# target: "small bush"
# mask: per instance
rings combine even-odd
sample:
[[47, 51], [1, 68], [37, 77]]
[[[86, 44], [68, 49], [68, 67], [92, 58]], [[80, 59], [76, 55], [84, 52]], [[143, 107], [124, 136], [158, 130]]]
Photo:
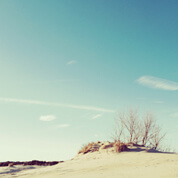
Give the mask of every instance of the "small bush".
[[91, 142], [83, 146], [82, 147], [79, 151], [78, 154], [86, 154], [90, 152], [100, 151], [101, 148], [101, 150], [105, 149], [114, 148], [113, 152], [115, 150], [117, 152], [127, 151], [128, 149], [127, 144], [117, 141], [118, 142], [102, 142], [104, 143], [98, 142]]
[[114, 130], [113, 136], [112, 136], [115, 142], [130, 142], [134, 144], [138, 144], [157, 150], [161, 149], [160, 148], [160, 144], [164, 138], [165, 137], [165, 133], [161, 133], [161, 128], [157, 125], [155, 120], [150, 112], [146, 113], [147, 114], [141, 117], [138, 113], [137, 110], [132, 110], [132, 109], [127, 112], [123, 112], [119, 113], [118, 118], [116, 118], [115, 122], [115, 126], [116, 126]]
[[105, 145], [102, 145], [101, 147], [102, 149], [106, 149], [110, 148], [114, 146], [114, 142], [112, 142]]
[[88, 143], [88, 144], [83, 146], [79, 151], [78, 154], [82, 153], [85, 154], [92, 151], [92, 152], [95, 151], [99, 151], [93, 148], [93, 146], [97, 143], [93, 142], [90, 142], [92, 143]]
[[115, 151], [118, 152], [127, 151], [128, 149], [127, 144], [120, 142], [116, 142], [114, 145]]

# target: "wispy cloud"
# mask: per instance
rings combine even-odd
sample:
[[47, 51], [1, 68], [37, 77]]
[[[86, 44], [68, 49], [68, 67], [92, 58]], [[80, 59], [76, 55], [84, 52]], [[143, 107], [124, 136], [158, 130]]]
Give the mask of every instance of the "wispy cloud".
[[70, 60], [72, 61], [69, 61], [65, 64], [70, 65], [76, 63], [76, 61], [74, 60]]
[[151, 76], [144, 76], [140, 77], [140, 78], [136, 80], [136, 82], [142, 85], [152, 88], [160, 89], [165, 90], [174, 91], [178, 90], [178, 83], [171, 81], [155, 77]]
[[93, 111], [107, 112], [112, 113], [116, 111], [113, 110], [102, 108], [97, 107], [93, 106], [77, 105], [70, 104], [56, 103], [47, 102], [43, 101], [31, 100], [24, 100], [20, 99], [8, 98], [0, 98], [0, 101], [14, 103], [29, 104], [42, 105], [53, 106], [58, 107], [62, 107], [74, 109], [86, 110]]
[[66, 128], [71, 126], [68, 124], [60, 124], [55, 127], [57, 128]]
[[97, 114], [93, 116], [92, 119], [96, 119], [102, 116], [102, 114]]
[[56, 116], [52, 115], [43, 115], [45, 116], [40, 116], [40, 120], [43, 121], [51, 121], [56, 119]]

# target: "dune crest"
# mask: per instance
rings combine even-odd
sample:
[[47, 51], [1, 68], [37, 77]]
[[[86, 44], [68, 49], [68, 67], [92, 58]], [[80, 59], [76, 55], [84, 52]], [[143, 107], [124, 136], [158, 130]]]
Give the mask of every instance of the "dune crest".
[[[178, 178], [178, 154], [163, 153], [152, 150], [140, 145], [128, 144], [127, 151], [119, 153], [114, 150], [112, 146], [108, 146], [112, 143], [106, 142], [101, 144], [100, 148], [96, 151], [91, 151], [86, 154], [81, 153], [76, 155], [73, 159], [64, 162], [50, 167], [35, 167], [29, 170], [24, 170], [17, 172], [13, 172], [14, 176], [21, 178], [56, 178], [58, 177], [63, 178], [92, 178], [100, 178], [98, 177], [106, 178], [110, 177], [114, 178], [123, 177], [130, 177], [134, 178], [138, 177], [155, 178], [169, 177]], [[11, 177], [13, 174], [1, 174], [0, 177]]]

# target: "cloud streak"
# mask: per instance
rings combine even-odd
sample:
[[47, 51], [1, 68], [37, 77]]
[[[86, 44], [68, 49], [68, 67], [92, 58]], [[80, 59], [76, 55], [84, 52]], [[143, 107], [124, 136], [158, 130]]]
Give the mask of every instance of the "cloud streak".
[[142, 85], [152, 88], [164, 90], [174, 91], [178, 90], [178, 83], [171, 81], [155, 77], [151, 76], [144, 76], [140, 77], [140, 78], [136, 80], [136, 82]]
[[69, 61], [65, 64], [70, 65], [76, 63], [76, 61], [74, 60], [70, 60], [72, 61]]
[[45, 102], [45, 101], [29, 100], [18, 99], [10, 98], [0, 98], [0, 101], [4, 102], [13, 103], [29, 104], [40, 105], [53, 106], [58, 107], [62, 107], [74, 109], [87, 110], [92, 111], [96, 111], [105, 112], [112, 113], [115, 111], [113, 110], [102, 108], [97, 107], [93, 106], [77, 105], [68, 104], [58, 103]]
[[56, 119], [57, 118], [53, 115], [47, 115], [43, 116], [40, 116], [40, 120], [43, 121], [51, 121]]
[[97, 114], [93, 116], [92, 119], [96, 119], [102, 116], [102, 114]]

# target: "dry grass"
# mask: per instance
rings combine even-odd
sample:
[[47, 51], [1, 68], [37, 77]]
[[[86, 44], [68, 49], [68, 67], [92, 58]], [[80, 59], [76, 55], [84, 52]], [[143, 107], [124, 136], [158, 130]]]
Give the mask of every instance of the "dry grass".
[[94, 145], [98, 144], [94, 142], [91, 142], [83, 146], [82, 147], [79, 151], [78, 154], [82, 153], [85, 154], [89, 152], [98, 151], [98, 149], [96, 149], [95, 150]]
[[102, 147], [101, 145], [102, 149], [106, 149], [110, 148], [114, 146], [114, 142], [112, 142], [106, 145], [102, 145]]
[[115, 142], [114, 147], [116, 152], [128, 151], [126, 150], [128, 150], [127, 144], [120, 142]]
[[86, 154], [90, 152], [100, 151], [99, 150], [99, 149], [103, 149], [101, 150], [111, 148], [113, 147], [116, 152], [118, 152], [127, 151], [128, 149], [127, 144], [117, 141], [118, 142], [104, 142], [102, 143], [98, 142], [94, 143], [96, 142], [91, 142], [87, 144], [82, 146], [82, 147], [78, 152], [78, 154], [82, 154], [80, 153]]

